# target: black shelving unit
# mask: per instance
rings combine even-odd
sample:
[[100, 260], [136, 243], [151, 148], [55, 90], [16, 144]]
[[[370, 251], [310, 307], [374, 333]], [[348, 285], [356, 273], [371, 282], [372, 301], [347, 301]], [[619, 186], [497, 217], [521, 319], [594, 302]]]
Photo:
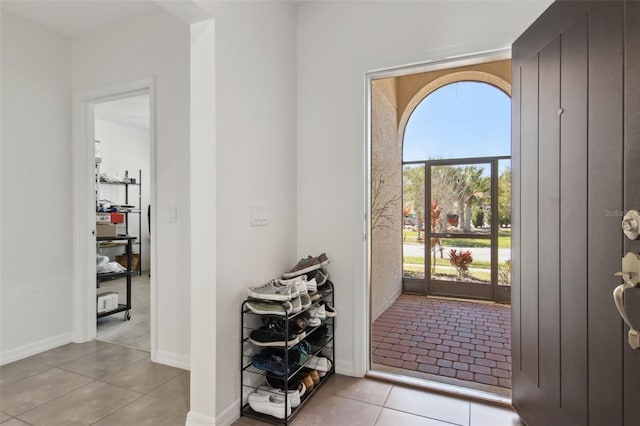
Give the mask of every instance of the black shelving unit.
[[131, 320], [131, 315], [130, 311], [132, 307], [131, 300], [131, 286], [132, 272], [131, 268], [132, 260], [132, 246], [137, 237], [132, 236], [119, 236], [117, 237], [96, 237], [96, 242], [99, 251], [100, 244], [104, 242], [111, 242], [124, 241], [126, 245], [127, 266], [126, 271], [122, 272], [106, 273], [96, 273], [96, 285], [98, 289], [100, 286], [100, 282], [104, 280], [126, 277], [126, 303], [118, 303], [118, 307], [109, 311], [97, 313], [97, 318], [100, 318], [122, 312], [124, 312], [124, 320]]
[[[130, 203], [136, 194], [131, 194], [130, 187], [137, 187], [137, 204], [136, 208], [123, 208], [118, 212], [125, 215], [125, 232], [128, 236], [130, 232], [129, 225], [130, 215], [136, 215], [138, 224], [137, 241], [132, 244], [138, 246], [138, 253], [140, 257], [136, 272], [140, 276], [142, 272], [142, 193], [141, 170], [138, 170], [138, 177], [132, 181], [113, 182], [107, 181], [102, 181], [99, 177], [97, 180], [97, 185], [120, 186], [124, 188], [124, 205], [135, 205]], [[129, 171], [124, 172], [128, 176]], [[128, 262], [132, 262], [130, 258]]]
[[[287, 425], [300, 411], [313, 396], [324, 384], [329, 377], [335, 373], [335, 317], [327, 317], [320, 326], [308, 327], [304, 339], [300, 340], [309, 342], [311, 347], [307, 360], [301, 364], [297, 364], [291, 367], [288, 375], [280, 376], [255, 367], [252, 363], [252, 357], [266, 346], [256, 345], [249, 341], [250, 332], [256, 329], [256, 325], [261, 325], [261, 317], [268, 317], [285, 319], [286, 335], [289, 336], [289, 320], [294, 319], [308, 310], [306, 309], [294, 314], [287, 315], [283, 307], [282, 315], [272, 315], [256, 314], [247, 307], [246, 299], [241, 306], [241, 341], [240, 346], [241, 352], [241, 401], [240, 416], [246, 416], [270, 423]], [[290, 404], [288, 393], [284, 391], [284, 417], [280, 418], [257, 412], [251, 408], [248, 402], [248, 396], [265, 383], [267, 377], [272, 377], [284, 382], [283, 389], [289, 389], [289, 381], [302, 371], [308, 363], [311, 355], [327, 357], [331, 362], [331, 368], [310, 391], [306, 391], [297, 407], [291, 409], [291, 415], [286, 416], [287, 408]], [[332, 281], [327, 281], [321, 292], [325, 295], [320, 298], [333, 306], [334, 298], [334, 289]], [[322, 326], [326, 326], [328, 332], [326, 338], [319, 342], [312, 338], [313, 344], [309, 340]], [[285, 347], [277, 346], [284, 351], [284, 365], [289, 366], [290, 351], [295, 345], [289, 347], [288, 341]], [[264, 300], [260, 302], [269, 302]]]

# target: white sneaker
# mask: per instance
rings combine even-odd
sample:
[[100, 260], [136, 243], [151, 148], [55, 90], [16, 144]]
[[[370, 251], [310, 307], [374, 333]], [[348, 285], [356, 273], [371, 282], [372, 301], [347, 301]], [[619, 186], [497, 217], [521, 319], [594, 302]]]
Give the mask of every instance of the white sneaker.
[[283, 279], [279, 279], [275, 280], [277, 281], [283, 285], [285, 285], [291, 287], [292, 291], [292, 293], [297, 292], [299, 287], [298, 286], [300, 282], [305, 281], [306, 281], [306, 277], [305, 276], [301, 276], [285, 280]]
[[309, 314], [311, 318], [317, 318], [321, 320], [325, 320], [327, 318], [326, 311], [324, 305], [322, 305], [315, 303], [317, 304], [313, 304], [309, 310]]
[[319, 375], [320, 377], [324, 377], [327, 373], [329, 371], [331, 370], [332, 364], [330, 360], [328, 358], [327, 361], [327, 371], [322, 371], [318, 370]]
[[317, 283], [314, 277], [310, 280], [306, 280], [305, 282], [306, 288], [309, 293], [316, 292], [317, 292]]
[[325, 308], [325, 311], [326, 317], [335, 317], [337, 316], [337, 312], [334, 307], [323, 301], [319, 303]]
[[277, 280], [272, 280], [260, 286], [248, 288], [248, 295], [253, 298], [257, 299], [279, 301], [287, 301], [291, 300], [292, 296], [291, 286], [282, 284]]
[[331, 363], [329, 359], [323, 356], [311, 356], [305, 364], [305, 367], [313, 369], [318, 370], [318, 372], [323, 372], [325, 373], [331, 370]]
[[301, 312], [302, 308], [301, 296], [297, 296], [293, 298], [292, 298], [290, 302], [292, 307], [291, 312], [292, 313], [296, 313]]
[[[288, 396], [288, 403], [291, 408], [295, 408], [300, 405], [300, 393], [297, 389], [295, 390], [291, 390], [287, 392]], [[266, 385], [258, 387], [257, 393], [278, 395], [284, 399], [284, 390], [276, 388], [272, 388]]]
[[288, 403], [285, 412], [285, 402], [284, 397], [272, 393], [266, 394], [256, 392], [249, 395], [248, 400], [250, 407], [257, 412], [270, 415], [279, 418], [284, 418], [291, 415], [291, 405]]
[[307, 293], [300, 295], [302, 309], [305, 310], [311, 306], [312, 305], [312, 301], [310, 297]]

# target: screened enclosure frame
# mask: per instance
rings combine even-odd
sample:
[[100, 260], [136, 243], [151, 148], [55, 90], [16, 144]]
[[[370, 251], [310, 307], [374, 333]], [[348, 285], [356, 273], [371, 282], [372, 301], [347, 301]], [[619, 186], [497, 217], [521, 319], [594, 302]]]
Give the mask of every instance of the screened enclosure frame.
[[[498, 280], [499, 256], [498, 248], [499, 228], [498, 200], [499, 160], [511, 160], [511, 156], [493, 156], [485, 157], [450, 159], [442, 159], [415, 161], [402, 161], [402, 167], [410, 165], [419, 166], [424, 165], [424, 224], [424, 279], [403, 277], [403, 291], [409, 293], [487, 300], [510, 303], [511, 297], [510, 285], [499, 285]], [[431, 209], [432, 197], [432, 168], [439, 166], [468, 166], [480, 164], [490, 166], [490, 197], [491, 201], [490, 210], [491, 217], [489, 234], [440, 232], [434, 232], [431, 227], [432, 215]], [[485, 239], [490, 240], [490, 283], [436, 279], [432, 277], [431, 242], [433, 238], [478, 239]]]

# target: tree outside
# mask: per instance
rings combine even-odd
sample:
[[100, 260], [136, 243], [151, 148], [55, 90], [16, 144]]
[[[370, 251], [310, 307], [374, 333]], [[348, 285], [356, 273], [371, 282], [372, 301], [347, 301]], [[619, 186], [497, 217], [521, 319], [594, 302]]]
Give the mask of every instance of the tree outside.
[[[491, 214], [490, 175], [488, 165], [478, 165], [456, 166], [431, 166], [431, 197], [430, 203], [432, 220], [430, 224], [432, 232], [460, 233], [486, 235], [490, 233]], [[404, 262], [404, 277], [424, 278], [424, 243], [423, 228], [425, 221], [425, 165], [406, 165], [403, 171], [403, 196], [405, 217], [415, 217], [417, 220], [405, 220], [403, 239], [405, 245]], [[432, 277], [447, 279], [456, 279], [459, 275], [447, 256], [451, 248], [474, 251], [478, 254], [470, 264], [466, 279], [477, 282], [489, 282], [491, 267], [489, 256], [490, 240], [486, 239], [451, 238], [441, 239], [432, 238], [429, 252], [432, 257]], [[510, 220], [510, 184], [511, 172], [509, 167], [503, 167], [499, 173], [498, 186], [498, 214], [500, 226], [499, 238], [500, 262], [498, 266], [500, 284], [510, 285], [510, 256], [508, 252], [511, 243]]]

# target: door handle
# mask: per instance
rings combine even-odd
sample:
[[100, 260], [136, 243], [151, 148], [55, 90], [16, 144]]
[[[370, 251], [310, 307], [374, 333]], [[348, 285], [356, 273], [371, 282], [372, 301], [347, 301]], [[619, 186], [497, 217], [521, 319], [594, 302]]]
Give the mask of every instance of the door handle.
[[614, 275], [622, 277], [624, 283], [616, 287], [613, 292], [613, 296], [616, 307], [620, 315], [629, 328], [628, 337], [628, 342], [632, 349], [640, 349], [640, 334], [638, 330], [634, 328], [626, 312], [624, 304], [624, 293], [626, 290], [640, 286], [640, 255], [629, 252], [622, 258], [622, 271]]

